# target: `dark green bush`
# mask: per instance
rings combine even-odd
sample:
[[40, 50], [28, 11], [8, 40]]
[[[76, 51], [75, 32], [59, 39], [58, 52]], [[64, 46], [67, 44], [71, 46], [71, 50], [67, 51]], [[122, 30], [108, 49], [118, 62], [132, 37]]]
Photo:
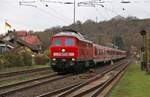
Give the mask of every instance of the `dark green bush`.
[[10, 53], [6, 53], [2, 55], [1, 56], [0, 63], [1, 67], [10, 67], [19, 66], [23, 66], [24, 64], [22, 56], [15, 52], [10, 52], [12, 53], [8, 52]]
[[23, 59], [24, 65], [25, 65], [28, 66], [26, 65], [31, 66], [32, 64], [32, 58], [31, 54], [28, 53], [30, 52], [22, 52], [21, 55]]
[[36, 64], [40, 65], [41, 64], [47, 64], [48, 62], [48, 56], [41, 54], [40, 55], [36, 55], [34, 59], [35, 63]]
[[49, 51], [50, 50], [47, 50], [43, 53], [45, 54], [33, 54], [33, 52], [25, 48], [18, 50], [13, 50], [9, 52], [5, 53], [1, 55], [0, 56], [0, 69], [3, 68], [15, 67], [24, 66], [31, 66], [33, 64], [42, 65], [43, 63], [43, 65], [48, 63], [49, 60], [48, 55], [50, 54]]
[[7, 67], [8, 67], [8, 64], [10, 64], [7, 60], [4, 55], [0, 55], [0, 69]]
[[49, 48], [44, 51], [44, 55], [49, 56], [50, 56], [50, 49]]
[[32, 60], [31, 53], [25, 50], [23, 51], [13, 51], [5, 53], [1, 55], [0, 56], [0, 68], [4, 68], [15, 67], [24, 66], [28, 66], [32, 65]]

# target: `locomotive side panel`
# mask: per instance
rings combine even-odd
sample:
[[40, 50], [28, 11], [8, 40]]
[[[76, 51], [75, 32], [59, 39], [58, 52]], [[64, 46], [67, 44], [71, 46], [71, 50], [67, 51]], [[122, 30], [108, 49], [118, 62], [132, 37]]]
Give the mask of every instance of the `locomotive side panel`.
[[79, 57], [80, 60], [83, 61], [89, 61], [93, 59], [93, 47], [92, 43], [90, 43], [82, 41], [79, 40], [78, 43]]

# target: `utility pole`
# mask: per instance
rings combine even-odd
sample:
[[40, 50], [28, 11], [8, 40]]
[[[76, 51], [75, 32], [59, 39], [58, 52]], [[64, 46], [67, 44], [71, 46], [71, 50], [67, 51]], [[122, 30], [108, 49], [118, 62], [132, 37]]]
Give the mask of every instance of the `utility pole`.
[[98, 17], [96, 15], [96, 21], [94, 22], [98, 23]]
[[146, 73], [148, 69], [147, 66], [147, 40], [146, 33], [148, 33], [144, 30], [143, 30], [141, 31], [140, 32], [140, 33], [142, 37], [142, 41], [141, 54], [141, 70], [146, 70]]

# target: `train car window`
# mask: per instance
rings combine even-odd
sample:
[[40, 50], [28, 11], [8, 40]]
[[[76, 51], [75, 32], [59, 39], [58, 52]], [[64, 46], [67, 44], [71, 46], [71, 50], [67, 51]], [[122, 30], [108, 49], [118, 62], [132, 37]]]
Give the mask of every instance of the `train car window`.
[[99, 55], [99, 48], [97, 51], [97, 55]]
[[103, 55], [103, 53], [101, 49], [100, 50], [100, 54]]
[[97, 55], [99, 55], [99, 50], [97, 48]]
[[66, 39], [65, 44], [67, 46], [74, 46], [74, 40], [72, 39]]
[[103, 54], [105, 54], [105, 50], [103, 50]]
[[105, 52], [108, 54], [110, 54], [109, 50]]
[[95, 48], [95, 55], [97, 55], [97, 48]]
[[62, 44], [62, 40], [60, 39], [55, 39], [54, 41], [54, 45], [57, 46], [61, 46]]

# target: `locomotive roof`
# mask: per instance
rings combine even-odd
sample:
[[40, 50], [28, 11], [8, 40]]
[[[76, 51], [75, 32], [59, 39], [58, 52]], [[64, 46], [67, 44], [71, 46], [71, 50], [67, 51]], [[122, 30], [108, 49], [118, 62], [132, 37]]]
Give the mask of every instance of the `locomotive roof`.
[[82, 36], [84, 35], [80, 35], [82, 34], [78, 32], [60, 32], [54, 36], [72, 36], [77, 38], [82, 41], [90, 42], [92, 42], [87, 40]]

